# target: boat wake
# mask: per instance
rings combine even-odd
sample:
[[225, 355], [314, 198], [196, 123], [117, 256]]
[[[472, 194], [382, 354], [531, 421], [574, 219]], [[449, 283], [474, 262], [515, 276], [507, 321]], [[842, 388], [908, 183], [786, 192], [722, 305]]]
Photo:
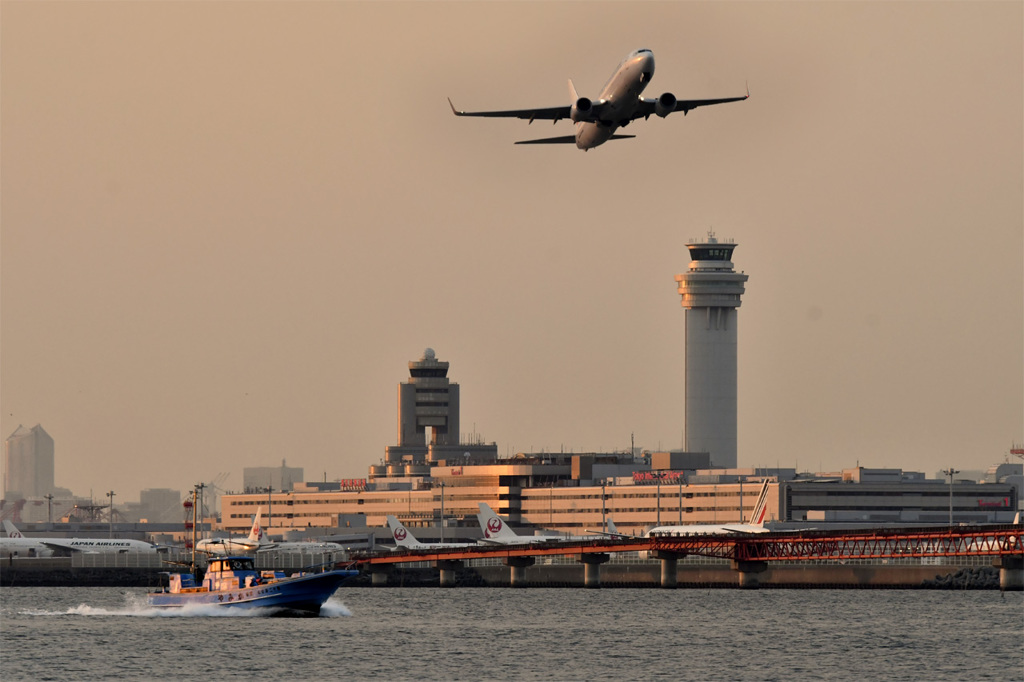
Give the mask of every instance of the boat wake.
[[[146, 604], [145, 598], [134, 595], [126, 595], [126, 604], [122, 607], [99, 607], [82, 604], [61, 610], [43, 609], [21, 609], [18, 614], [30, 616], [138, 617], [167, 618], [204, 618], [208, 617], [227, 618], [256, 618], [276, 616], [280, 615], [280, 609], [268, 608], [236, 609], [215, 605], [188, 605], [178, 608], [169, 608], [153, 607]], [[321, 607], [320, 618], [335, 618], [352, 616], [351, 611], [340, 601], [330, 600]]]

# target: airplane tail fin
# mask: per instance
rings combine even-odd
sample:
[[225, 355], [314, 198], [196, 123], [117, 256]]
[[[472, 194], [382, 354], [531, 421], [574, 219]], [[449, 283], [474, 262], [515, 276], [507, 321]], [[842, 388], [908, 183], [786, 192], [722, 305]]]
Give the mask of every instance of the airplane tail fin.
[[768, 493], [770, 482], [766, 479], [764, 482], [753, 511], [749, 520], [749, 525], [763, 526], [766, 514]]
[[387, 521], [397, 547], [412, 548], [419, 544], [416, 539], [400, 521], [394, 515], [387, 515]]
[[254, 517], [252, 527], [247, 537], [249, 541], [259, 544], [263, 544], [263, 530], [261, 525], [262, 507], [258, 506], [257, 511]]
[[613, 534], [619, 534], [613, 520], [609, 518], [607, 521], [607, 532]]
[[568, 86], [570, 97], [570, 106], [578, 101], [579, 97], [573, 83], [571, 79], [568, 79]]
[[517, 535], [507, 524], [503, 519], [499, 516], [485, 503], [479, 503], [480, 512], [478, 518], [485, 540], [495, 540], [500, 541], [517, 537]]
[[11, 521], [5, 519], [3, 522], [4, 527], [9, 538], [22, 538], [24, 537], [21, 532], [17, 529]]

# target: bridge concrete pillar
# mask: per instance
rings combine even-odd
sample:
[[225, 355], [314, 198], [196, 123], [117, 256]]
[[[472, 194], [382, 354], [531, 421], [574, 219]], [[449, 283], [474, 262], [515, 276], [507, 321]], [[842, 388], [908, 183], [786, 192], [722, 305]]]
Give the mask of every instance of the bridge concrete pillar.
[[998, 556], [993, 560], [993, 565], [999, 569], [1001, 591], [1024, 591], [1024, 556]]
[[759, 561], [734, 561], [732, 563], [732, 569], [738, 572], [739, 578], [739, 587], [745, 589], [757, 589], [759, 586], [759, 574], [763, 572], [767, 569], [767, 562]]
[[437, 560], [434, 565], [439, 569], [441, 587], [454, 587], [456, 584], [456, 570], [462, 566], [462, 561], [456, 560]]
[[678, 559], [687, 555], [683, 554], [660, 550], [651, 552], [651, 556], [660, 560], [661, 566], [660, 586], [663, 588], [677, 588]]
[[600, 564], [606, 563], [610, 557], [608, 553], [593, 553], [591, 554], [584, 554], [580, 556], [580, 561], [584, 563], [585, 567], [585, 575], [584, 586], [587, 588], [600, 588]]
[[535, 561], [535, 557], [525, 556], [518, 556], [514, 557], [505, 557], [504, 564], [510, 567], [510, 585], [513, 587], [523, 587], [527, 585], [525, 574], [526, 567], [534, 565]]
[[389, 566], [377, 565], [370, 565], [368, 571], [371, 576], [371, 585], [374, 587], [382, 587], [387, 586], [391, 570]]

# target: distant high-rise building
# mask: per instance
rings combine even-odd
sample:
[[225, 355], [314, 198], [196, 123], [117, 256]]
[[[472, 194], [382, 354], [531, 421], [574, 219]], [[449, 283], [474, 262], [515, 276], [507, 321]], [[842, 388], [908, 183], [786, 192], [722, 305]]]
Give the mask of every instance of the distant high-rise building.
[[276, 491], [290, 491], [294, 484], [304, 480], [304, 470], [300, 467], [288, 467], [283, 459], [280, 467], [244, 467], [243, 472], [243, 485], [245, 490], [250, 491], [264, 490], [269, 487]]
[[146, 518], [150, 523], [162, 523], [180, 521], [183, 517], [181, 492], [177, 490], [158, 488], [160, 489], [145, 489], [140, 492], [139, 514], [142, 518]]
[[731, 258], [736, 245], [732, 243], [720, 243], [712, 234], [704, 241], [687, 244], [691, 259], [688, 271], [675, 277], [685, 312], [685, 450], [692, 452], [709, 452], [714, 466], [732, 468], [737, 467], [737, 312], [748, 276], [735, 272]]
[[4, 499], [39, 498], [54, 491], [54, 440], [39, 424], [29, 430], [21, 425], [5, 440], [3, 463]]

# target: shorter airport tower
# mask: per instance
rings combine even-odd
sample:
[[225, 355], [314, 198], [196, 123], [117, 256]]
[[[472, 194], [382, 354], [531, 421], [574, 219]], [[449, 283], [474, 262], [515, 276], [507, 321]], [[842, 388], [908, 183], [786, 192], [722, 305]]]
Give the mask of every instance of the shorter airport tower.
[[737, 244], [718, 242], [712, 231], [704, 241], [692, 241], [687, 246], [691, 259], [687, 273], [675, 275], [685, 314], [685, 450], [689, 452], [708, 452], [713, 466], [731, 468], [737, 467], [737, 312], [748, 276], [733, 269], [732, 256]]
[[375, 465], [370, 467], [371, 478], [383, 476], [393, 477], [430, 475], [430, 466], [441, 464], [466, 464], [493, 461], [497, 458], [497, 445], [485, 444], [474, 439], [463, 440], [460, 433], [460, 386], [448, 379], [449, 363], [438, 360], [433, 349], [427, 348], [420, 359], [408, 362], [409, 380], [398, 387], [398, 444], [386, 448], [385, 462], [379, 467]]
[[459, 444], [459, 384], [451, 383], [447, 377], [450, 363], [438, 361], [433, 349], [427, 348], [420, 360], [408, 362], [410, 380], [399, 387], [399, 446], [426, 446], [428, 429], [430, 433], [429, 445]]

